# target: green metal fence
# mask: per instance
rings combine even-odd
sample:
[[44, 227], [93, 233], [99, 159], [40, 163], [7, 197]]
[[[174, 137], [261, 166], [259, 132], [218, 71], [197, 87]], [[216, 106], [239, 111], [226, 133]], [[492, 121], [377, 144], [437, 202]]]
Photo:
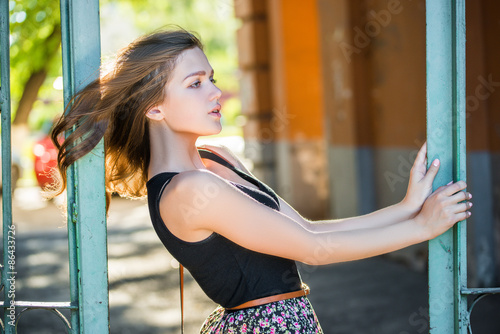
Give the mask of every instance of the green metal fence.
[[[0, 305], [3, 309], [2, 333], [15, 333], [18, 322], [24, 312], [34, 309], [43, 309], [57, 314], [65, 324], [69, 333], [109, 333], [108, 287], [107, 268], [107, 238], [104, 181], [104, 148], [102, 142], [89, 154], [74, 164], [68, 173], [67, 201], [68, 205], [68, 231], [70, 282], [70, 301], [54, 303], [31, 301], [19, 301], [15, 299], [15, 227], [12, 222], [11, 171], [11, 124], [9, 38], [9, 0], [0, 0], [0, 50], [1, 70], [0, 93], [2, 144], [2, 166], [3, 194], [2, 198], [3, 216], [3, 259], [2, 276], [3, 300]], [[87, 83], [98, 77], [100, 62], [100, 41], [99, 4], [98, 0], [79, 1], [61, 0], [61, 15], [64, 91], [65, 105], [69, 103], [70, 97]], [[71, 313], [71, 319], [66, 319], [60, 310], [69, 309]]]
[[[68, 172], [68, 230], [70, 277], [70, 302], [50, 303], [31, 301], [19, 301], [15, 299], [15, 227], [12, 222], [12, 198], [8, 195], [2, 197], [3, 219], [3, 262], [1, 280], [3, 292], [3, 300], [0, 305], [3, 309], [2, 333], [14, 333], [22, 312], [33, 309], [43, 309], [56, 313], [65, 323], [69, 333], [109, 333], [107, 262], [107, 243], [104, 180], [104, 148], [101, 142], [92, 152], [77, 162]], [[435, 181], [436, 188], [453, 180], [466, 180], [465, 123], [465, 0], [426, 0], [427, 42], [427, 133], [429, 162], [438, 157], [441, 161], [441, 169]], [[500, 288], [467, 288], [466, 238], [466, 222], [461, 222], [452, 230], [429, 242], [429, 309], [431, 333], [466, 333], [470, 329], [470, 314], [475, 304], [486, 295], [500, 292]], [[61, 0], [61, 14], [64, 88], [65, 104], [69, 103], [69, 98], [80, 88], [98, 76], [100, 57], [99, 0], [83, 1]], [[3, 194], [11, 194], [11, 134], [9, 38], [9, 0], [0, 0], [0, 51], [1, 73], [0, 90]], [[71, 309], [71, 319], [66, 319], [59, 310]], [[474, 295], [475, 299], [468, 304], [467, 295]]]
[[[10, 99], [10, 67], [9, 44], [9, 6], [8, 1], [3, 0], [0, 4], [0, 60], [1, 70], [0, 93], [2, 158], [2, 167], [3, 194], [11, 194], [11, 132], [10, 126], [11, 122]], [[3, 301], [4, 315], [3, 319], [6, 329], [5, 333], [12, 333], [12, 331], [7, 329], [10, 321], [9, 316], [13, 308], [15, 313], [15, 307], [12, 306], [14, 302], [15, 282], [15, 227], [12, 223], [12, 200], [11, 196], [2, 196], [3, 224], [3, 250], [2, 273], [1, 281], [3, 290]]]
[[[442, 163], [434, 183], [435, 189], [451, 181], [466, 180], [466, 142], [465, 121], [466, 117], [465, 90], [465, 0], [426, 0], [427, 78], [427, 134], [429, 163], [438, 157]], [[429, 302], [430, 332], [448, 334], [473, 332], [470, 323], [470, 314], [476, 302], [488, 294], [500, 293], [500, 288], [471, 289], [467, 287], [466, 234], [466, 222], [464, 221], [442, 235], [429, 242]], [[476, 295], [475, 299], [468, 305], [467, 295]]]

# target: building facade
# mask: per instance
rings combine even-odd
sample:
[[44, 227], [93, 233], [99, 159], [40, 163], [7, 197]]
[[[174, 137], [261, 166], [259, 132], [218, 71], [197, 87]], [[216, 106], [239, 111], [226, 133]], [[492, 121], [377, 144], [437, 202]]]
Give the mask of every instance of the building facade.
[[[255, 174], [268, 182], [305, 217], [316, 220], [327, 217], [340, 218], [362, 214], [396, 203], [404, 197], [411, 166], [418, 150], [426, 139], [426, 117], [425, 0], [320, 0], [310, 1], [288, 0], [234, 0], [236, 15], [243, 23], [238, 32], [242, 111], [246, 119], [244, 130], [247, 157], [253, 161]], [[500, 263], [500, 91], [500, 48], [496, 40], [500, 33], [500, 4], [492, 0], [466, 1], [467, 36], [467, 138], [469, 190], [474, 194], [473, 215], [468, 224], [468, 247], [471, 285], [491, 286], [499, 283]], [[391, 255], [421, 269], [425, 267], [426, 245], [418, 245]]]

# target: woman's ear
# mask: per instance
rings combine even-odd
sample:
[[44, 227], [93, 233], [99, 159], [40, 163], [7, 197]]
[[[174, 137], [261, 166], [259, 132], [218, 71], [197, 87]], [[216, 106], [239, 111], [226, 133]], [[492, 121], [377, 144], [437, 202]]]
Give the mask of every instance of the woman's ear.
[[154, 106], [156, 107], [153, 107], [149, 110], [146, 113], [146, 117], [150, 118], [149, 119], [158, 121], [163, 119], [164, 118], [164, 114], [163, 113], [158, 107], [159, 106]]

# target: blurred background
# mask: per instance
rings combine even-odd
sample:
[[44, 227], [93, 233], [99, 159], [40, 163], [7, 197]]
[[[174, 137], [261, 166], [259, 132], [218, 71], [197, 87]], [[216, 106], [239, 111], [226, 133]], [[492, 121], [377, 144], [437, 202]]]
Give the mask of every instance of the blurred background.
[[[200, 35], [222, 94], [223, 131], [219, 135], [199, 140], [227, 146], [241, 157], [256, 176], [271, 186], [304, 216], [311, 219], [338, 218], [362, 214], [399, 202], [404, 196], [411, 165], [425, 138], [425, 0], [314, 0], [205, 0], [165, 1], [100, 0], [102, 62], [110, 60], [117, 51], [139, 36], [173, 23]], [[48, 0], [10, 0], [13, 176], [16, 186], [13, 194], [14, 220], [18, 233], [18, 300], [69, 301], [66, 228], [59, 201], [44, 201], [40, 189], [52, 180], [46, 173], [55, 163], [56, 153], [47, 136], [54, 119], [63, 112], [59, 1]], [[468, 224], [468, 272], [470, 288], [500, 286], [500, 67], [499, 62], [500, 4], [492, 0], [467, 1], [467, 137], [469, 190], [474, 194], [473, 215]], [[326, 333], [423, 333], [428, 331], [426, 270], [428, 249], [425, 243], [373, 259], [323, 267], [302, 267], [302, 278], [312, 287], [311, 299]], [[177, 266], [152, 230], [145, 202], [113, 198], [108, 221], [108, 237], [111, 333], [178, 333], [179, 318]], [[215, 305], [206, 298], [189, 276], [186, 290], [187, 333], [195, 333]], [[488, 295], [472, 312], [474, 333], [499, 333], [500, 297]], [[19, 333], [64, 333], [63, 327], [55, 315], [46, 311], [28, 311], [19, 321]]]

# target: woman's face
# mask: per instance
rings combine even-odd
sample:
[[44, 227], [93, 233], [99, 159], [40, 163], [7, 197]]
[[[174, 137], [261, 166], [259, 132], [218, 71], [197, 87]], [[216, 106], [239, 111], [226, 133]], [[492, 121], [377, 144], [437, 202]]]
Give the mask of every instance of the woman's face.
[[215, 81], [213, 78], [214, 72], [202, 50], [197, 48], [187, 50], [180, 54], [171, 77], [165, 88], [166, 90], [166, 100], [158, 107], [163, 114], [165, 122], [173, 131], [198, 135], [211, 135], [219, 133], [222, 129], [219, 99], [221, 96], [221, 90], [215, 86]]

